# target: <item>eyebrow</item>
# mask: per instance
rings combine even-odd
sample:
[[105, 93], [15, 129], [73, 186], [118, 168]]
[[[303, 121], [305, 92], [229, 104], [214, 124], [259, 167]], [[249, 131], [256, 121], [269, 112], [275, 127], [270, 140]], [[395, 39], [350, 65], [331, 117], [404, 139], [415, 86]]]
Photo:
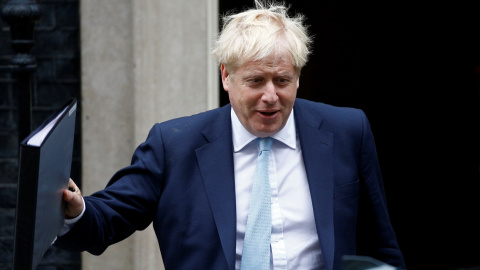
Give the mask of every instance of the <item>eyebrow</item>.
[[[244, 73], [247, 73], [242, 77], [244, 78], [248, 78], [252, 77], [263, 76], [266, 72], [265, 72], [261, 70], [250, 70]], [[295, 71], [292, 72], [292, 73], [288, 71], [281, 71], [277, 73], [274, 73], [274, 77], [288, 77], [293, 78], [295, 75]], [[270, 74], [271, 73], [267, 72], [268, 73]]]

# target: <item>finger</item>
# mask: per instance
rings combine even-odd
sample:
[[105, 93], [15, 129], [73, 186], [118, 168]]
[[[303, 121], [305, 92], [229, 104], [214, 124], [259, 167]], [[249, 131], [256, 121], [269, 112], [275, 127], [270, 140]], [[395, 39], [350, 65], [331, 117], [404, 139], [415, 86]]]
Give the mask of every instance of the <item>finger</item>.
[[74, 193], [66, 189], [66, 190], [63, 191], [63, 197], [64, 201], [68, 202], [72, 201], [72, 200], [74, 197]]
[[68, 190], [69, 190], [73, 192], [75, 192], [76, 188], [77, 188], [76, 185], [72, 179], [71, 178], [69, 179]]
[[80, 190], [73, 180], [70, 177], [68, 188], [68, 190], [74, 193], [81, 194]]

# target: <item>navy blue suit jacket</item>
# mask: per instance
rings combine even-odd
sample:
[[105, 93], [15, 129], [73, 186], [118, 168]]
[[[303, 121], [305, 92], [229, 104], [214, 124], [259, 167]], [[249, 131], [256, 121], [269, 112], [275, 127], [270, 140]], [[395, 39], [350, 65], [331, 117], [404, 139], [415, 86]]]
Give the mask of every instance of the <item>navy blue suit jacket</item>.
[[[109, 246], [129, 236], [136, 230], [145, 229], [152, 221], [158, 240], [166, 269], [235, 269], [236, 217], [232, 133], [230, 113], [232, 107], [228, 105], [221, 108], [155, 125], [144, 143], [137, 148], [133, 156], [132, 165], [117, 172], [105, 189], [85, 198], [86, 208], [85, 214], [69, 233], [57, 240], [55, 245], [77, 251], [86, 250], [93, 254], [100, 254]], [[296, 129], [300, 139], [311, 195], [316, 225], [326, 269], [341, 269], [342, 254], [356, 254], [357, 234], [363, 234], [361, 230], [357, 231], [357, 224], [363, 214], [369, 217], [367, 227], [373, 234], [368, 236], [372, 254], [366, 254], [393, 265], [404, 267], [403, 259], [389, 220], [383, 186], [373, 138], [368, 120], [361, 110], [335, 107], [320, 103], [297, 99], [294, 108]]]

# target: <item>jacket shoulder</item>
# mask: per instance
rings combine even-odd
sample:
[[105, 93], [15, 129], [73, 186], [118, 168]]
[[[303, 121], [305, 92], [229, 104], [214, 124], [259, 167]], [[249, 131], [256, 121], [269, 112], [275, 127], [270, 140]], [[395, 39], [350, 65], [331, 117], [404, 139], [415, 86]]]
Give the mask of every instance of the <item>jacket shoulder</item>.
[[303, 99], [297, 99], [294, 107], [295, 113], [298, 117], [306, 120], [315, 122], [320, 121], [324, 124], [333, 125], [333, 126], [342, 125], [350, 125], [356, 122], [363, 122], [366, 120], [366, 116], [364, 112], [360, 109], [349, 107], [343, 107], [335, 106], [319, 102], [316, 102]]
[[193, 115], [176, 118], [155, 124], [150, 131], [150, 136], [153, 134], [157, 134], [161, 133], [164, 139], [172, 138], [176, 138], [184, 136], [188, 137], [197, 134], [201, 133], [206, 129], [214, 127], [218, 127], [219, 130], [223, 130], [227, 128], [226, 126], [230, 120], [230, 104], [222, 107], [198, 113]]

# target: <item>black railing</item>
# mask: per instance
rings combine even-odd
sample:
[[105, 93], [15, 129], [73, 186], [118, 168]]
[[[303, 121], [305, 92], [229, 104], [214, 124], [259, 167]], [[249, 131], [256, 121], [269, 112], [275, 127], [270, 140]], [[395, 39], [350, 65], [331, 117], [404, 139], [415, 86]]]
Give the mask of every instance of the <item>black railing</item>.
[[10, 25], [11, 42], [14, 53], [8, 65], [0, 66], [0, 70], [11, 72], [15, 80], [15, 85], [18, 92], [18, 135], [19, 143], [30, 134], [32, 127], [32, 100], [33, 74], [37, 67], [35, 57], [29, 54], [34, 45], [34, 33], [35, 23], [40, 19], [41, 15], [40, 9], [35, 1], [27, 0], [10, 0], [6, 1], [1, 11], [1, 18]]

